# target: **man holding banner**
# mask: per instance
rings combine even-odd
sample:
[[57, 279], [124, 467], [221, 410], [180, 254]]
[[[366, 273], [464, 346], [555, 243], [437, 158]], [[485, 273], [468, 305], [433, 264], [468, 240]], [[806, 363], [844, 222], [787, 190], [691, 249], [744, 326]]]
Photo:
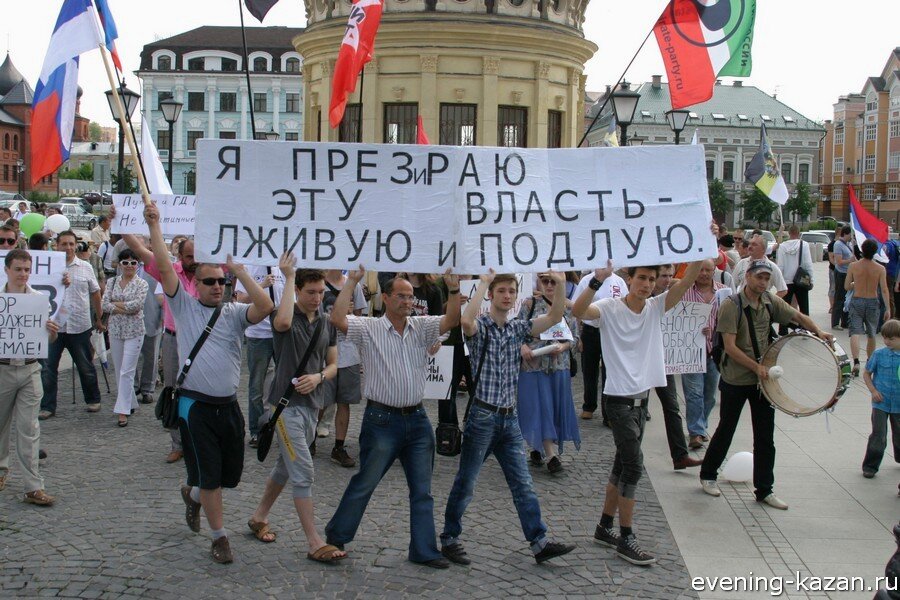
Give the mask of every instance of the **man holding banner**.
[[[39, 472], [40, 428], [38, 418], [41, 397], [43, 392], [40, 376], [41, 368], [35, 355], [27, 358], [0, 358], [0, 490], [5, 488], [9, 470], [9, 441], [11, 425], [14, 417], [16, 424], [16, 449], [24, 480], [24, 502], [40, 506], [51, 506], [55, 500], [44, 491], [43, 480]], [[35, 295], [44, 299], [42, 294], [32, 289], [28, 284], [32, 263], [31, 255], [25, 250], [13, 249], [4, 258], [4, 266], [7, 282], [2, 292], [9, 295]], [[59, 326], [47, 317], [49, 302], [45, 299], [43, 303], [45, 307], [46, 329], [49, 334], [49, 342], [56, 341]], [[0, 295], [0, 307], [4, 313], [9, 313], [9, 300]]]

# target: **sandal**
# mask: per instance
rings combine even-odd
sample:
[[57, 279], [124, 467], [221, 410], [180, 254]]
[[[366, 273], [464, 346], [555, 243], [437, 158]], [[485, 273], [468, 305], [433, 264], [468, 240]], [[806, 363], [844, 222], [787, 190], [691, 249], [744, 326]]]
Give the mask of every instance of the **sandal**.
[[54, 498], [46, 493], [44, 490], [38, 490], [26, 493], [25, 493], [23, 502], [40, 506], [52, 506], [54, 502]]
[[269, 528], [268, 522], [259, 522], [251, 520], [247, 522], [248, 526], [253, 533], [256, 539], [264, 543], [271, 543], [276, 541], [277, 534]]
[[347, 554], [337, 555], [343, 551], [333, 545], [327, 544], [314, 551], [307, 553], [307, 559], [314, 561], [329, 564], [335, 563], [346, 558]]

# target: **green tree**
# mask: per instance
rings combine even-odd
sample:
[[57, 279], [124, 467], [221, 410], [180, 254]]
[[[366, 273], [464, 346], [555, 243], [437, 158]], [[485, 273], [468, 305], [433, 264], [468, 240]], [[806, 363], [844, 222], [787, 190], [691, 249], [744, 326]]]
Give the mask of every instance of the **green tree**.
[[769, 199], [764, 193], [754, 186], [750, 192], [745, 191], [741, 193], [742, 203], [742, 208], [746, 219], [756, 222], [761, 229], [764, 222], [768, 228], [772, 218], [773, 213], [778, 207], [777, 203]]
[[84, 163], [76, 169], [65, 169], [60, 172], [59, 177], [62, 179], [69, 179], [89, 181], [93, 181], [93, 165], [89, 163]]
[[[138, 192], [135, 179], [130, 170], [125, 170], [125, 176], [123, 181], [124, 185], [124, 189], [120, 193], [130, 194]], [[112, 189], [115, 193], [119, 193], [118, 180], [118, 175], [114, 171], [111, 175], [112, 185]]]
[[809, 184], [800, 182], [796, 185], [794, 195], [788, 199], [785, 205], [785, 210], [792, 215], [792, 223], [796, 222], [798, 216], [803, 222], [809, 217], [815, 207], [816, 201], [810, 197], [810, 188]]
[[96, 122], [89, 122], [89, 138], [91, 142], [100, 142], [102, 137], [102, 129], [100, 124]]
[[730, 201], [727, 195], [723, 182], [717, 179], [712, 179], [708, 185], [708, 192], [711, 210], [714, 215], [722, 216], [728, 213], [730, 205]]

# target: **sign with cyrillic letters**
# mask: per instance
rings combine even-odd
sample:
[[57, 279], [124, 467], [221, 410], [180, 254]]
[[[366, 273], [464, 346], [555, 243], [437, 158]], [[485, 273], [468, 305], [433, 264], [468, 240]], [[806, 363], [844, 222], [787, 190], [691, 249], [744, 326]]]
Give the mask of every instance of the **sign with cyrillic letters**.
[[712, 305], [699, 302], [689, 302], [681, 301], [667, 312], [662, 322], [662, 331], [666, 370], [666, 374], [705, 373], [707, 360], [706, 337], [702, 330], [708, 326]]
[[0, 293], [0, 359], [42, 359], [48, 357], [49, 335], [46, 326], [49, 315], [49, 300], [44, 294], [17, 293]]
[[[63, 303], [66, 288], [63, 283], [63, 276], [66, 271], [66, 256], [64, 252], [52, 251], [42, 251], [28, 250], [32, 260], [31, 265], [31, 273], [27, 284], [32, 288], [48, 297], [51, 317], [56, 318], [59, 310]], [[6, 269], [0, 269], [0, 292], [4, 289], [7, 282]], [[0, 251], [0, 260], [4, 259], [8, 251]]]
[[[186, 235], [194, 235], [196, 197], [192, 195], [180, 195], [152, 194], [151, 198], [156, 204], [160, 212], [160, 222], [163, 236]], [[119, 234], [130, 234], [149, 235], [149, 230], [143, 216], [144, 204], [140, 194], [113, 194], [113, 200], [116, 210], [116, 215], [111, 225], [111, 232]]]
[[441, 346], [436, 354], [430, 355], [426, 358], [425, 376], [425, 384], [424, 399], [430, 399], [443, 400], [448, 398], [453, 372], [453, 364], [454, 348], [451, 346]]
[[530, 272], [595, 268], [611, 259], [617, 267], [691, 261], [716, 256], [716, 242], [709, 230], [710, 214], [703, 146], [672, 146], [611, 148], [543, 149], [208, 140], [199, 140], [196, 250], [199, 261], [223, 263], [229, 253], [244, 263], [275, 265], [285, 249], [293, 251], [301, 265], [325, 268], [356, 268], [360, 263], [372, 270], [439, 273], [450, 267], [457, 273]]

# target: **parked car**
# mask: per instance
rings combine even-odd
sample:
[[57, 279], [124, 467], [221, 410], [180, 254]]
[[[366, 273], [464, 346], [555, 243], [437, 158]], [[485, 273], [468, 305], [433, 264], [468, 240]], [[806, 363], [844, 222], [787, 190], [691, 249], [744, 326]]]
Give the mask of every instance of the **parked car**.
[[22, 194], [8, 192], [0, 191], [0, 205], [4, 205], [4, 202], [12, 200], [17, 201], [27, 200]]
[[814, 223], [818, 223], [822, 224], [828, 222], [834, 222], [836, 227], [842, 227], [849, 224], [846, 222], [838, 219], [832, 216], [822, 216]]
[[67, 217], [72, 228], [93, 229], [97, 224], [97, 216], [85, 211], [80, 205], [72, 203], [53, 203], [48, 205], [59, 210], [63, 215]]
[[[827, 260], [828, 256], [827, 247], [831, 240], [827, 234], [823, 231], [810, 231], [801, 233], [801, 240], [810, 244], [817, 243], [822, 244], [822, 260]], [[834, 232], [831, 232], [832, 238]]]
[[[28, 207], [29, 212], [33, 212], [35, 207], [34, 203], [24, 199], [20, 197], [21, 198], [6, 199], [8, 198], [0, 198], [0, 207], [5, 207], [10, 209], [13, 214], [18, 210], [18, 204], [21, 202], [25, 202]], [[15, 196], [19, 196], [17, 193]]]
[[102, 205], [112, 205], [112, 195], [105, 192], [101, 193], [97, 192], [88, 192], [82, 195], [82, 199], [88, 202], [92, 207], [99, 204]]
[[767, 244], [766, 255], [774, 261], [775, 255], [776, 240], [771, 231], [766, 230], [762, 230], [762, 235], [765, 240]]
[[822, 229], [818, 230], [809, 230], [802, 235], [809, 234], [820, 234], [825, 235], [828, 239], [828, 243], [834, 240], [835, 236], [834, 230], [827, 230]]
[[86, 200], [80, 197], [61, 197], [57, 203], [64, 205], [69, 204], [80, 206], [86, 213], [92, 213], [92, 207], [90, 203]]

